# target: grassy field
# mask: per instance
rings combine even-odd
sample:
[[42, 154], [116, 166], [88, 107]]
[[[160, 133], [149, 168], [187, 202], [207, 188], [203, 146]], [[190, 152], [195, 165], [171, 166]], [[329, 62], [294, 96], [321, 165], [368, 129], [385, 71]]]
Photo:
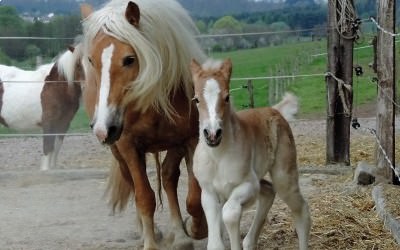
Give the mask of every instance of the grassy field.
[[[211, 54], [210, 57], [219, 58], [231, 58], [233, 62], [233, 78], [256, 77], [274, 76], [280, 74], [299, 75], [324, 74], [327, 68], [326, 55], [326, 41], [317, 41], [313, 42], [302, 42], [287, 44], [279, 46]], [[311, 77], [297, 77], [292, 79], [286, 89], [292, 92], [299, 97], [300, 103], [300, 117], [305, 117], [316, 113], [323, 114], [326, 109], [326, 88], [324, 76], [315, 76]], [[353, 81], [354, 87], [354, 104], [356, 108], [359, 105], [373, 101], [376, 96], [376, 86], [373, 85], [371, 79], [373, 73], [367, 65], [373, 60], [372, 55], [372, 48], [355, 50], [354, 59], [354, 64], [363, 66], [364, 74], [361, 78], [354, 75]], [[270, 105], [268, 98], [268, 86], [275, 80], [253, 80], [254, 92], [255, 106], [263, 106]], [[234, 102], [238, 110], [244, 108], [249, 104], [249, 95], [247, 90], [240, 87], [246, 84], [246, 81], [242, 81], [232, 80], [232, 88], [237, 90], [232, 92]], [[70, 131], [77, 132], [81, 132], [90, 131], [86, 114], [82, 108], [81, 108], [72, 122]], [[7, 129], [0, 127], [0, 133], [8, 133], [12, 132]], [[366, 40], [363, 43], [355, 46], [356, 48], [367, 44]], [[276, 80], [282, 82], [283, 80]]]
[[[326, 49], [326, 41], [321, 41], [317, 42], [307, 42], [285, 45], [277, 47], [271, 47], [216, 54], [211, 56], [218, 58], [231, 58], [234, 64], [233, 75], [234, 78], [245, 77], [251, 77], [274, 76], [279, 75], [278, 69], [283, 69], [289, 72], [283, 75], [300, 75], [323, 74], [327, 71], [327, 60]], [[315, 113], [324, 113], [326, 109], [326, 85], [324, 76], [313, 76], [309, 77], [297, 77], [290, 81], [287, 90], [292, 92], [298, 96], [300, 101], [300, 115], [309, 115]], [[371, 79], [374, 75], [368, 64], [372, 62], [372, 47], [368, 48], [355, 50], [354, 55], [354, 65], [361, 65], [364, 71], [363, 77], [354, 75], [353, 79], [354, 89], [354, 107], [370, 102], [376, 98], [376, 86], [373, 85]], [[261, 106], [270, 105], [268, 98], [268, 85], [272, 83], [272, 80], [255, 80], [253, 83], [255, 91], [254, 96], [255, 102], [255, 106]], [[234, 100], [238, 110], [249, 103], [249, 96], [245, 88], [242, 90], [233, 92]], [[244, 82], [233, 81], [232, 87], [237, 88], [246, 83]], [[355, 45], [355, 48], [365, 46], [367, 42], [362, 43], [364, 44]]]

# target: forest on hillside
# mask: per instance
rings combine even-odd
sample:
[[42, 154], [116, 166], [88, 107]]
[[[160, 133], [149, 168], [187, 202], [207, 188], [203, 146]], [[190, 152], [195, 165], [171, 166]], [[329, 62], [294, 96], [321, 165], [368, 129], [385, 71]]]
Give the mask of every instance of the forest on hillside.
[[[287, 42], [305, 39], [319, 39], [326, 35], [326, 20], [327, 6], [323, 4], [316, 4], [311, 0], [287, 0], [285, 4], [275, 4], [276, 9], [253, 12], [243, 12], [229, 15], [213, 16], [202, 16], [192, 15], [201, 34], [215, 35], [236, 33], [264, 33], [264, 35], [252, 36], [218, 37], [198, 38], [205, 51], [227, 51], [239, 49], [261, 47], [281, 44]], [[80, 15], [78, 11], [72, 14], [57, 15], [45, 22], [37, 18], [32, 21], [27, 21], [21, 18], [21, 14], [17, 7], [5, 5], [7, 0], [3, 0], [0, 5], [0, 64], [14, 64], [21, 61], [33, 66], [35, 62], [35, 57], [40, 56], [48, 59], [54, 57], [68, 46], [74, 42], [74, 38], [81, 33]], [[356, 8], [361, 17], [368, 17], [375, 14], [375, 1], [367, 0], [358, 0]], [[225, 0], [205, 0], [201, 1], [189, 0], [181, 0], [190, 8], [201, 8], [200, 3], [210, 2], [209, 8], [225, 2]], [[48, 37], [60, 39], [4, 39], [8, 37]], [[40, 2], [40, 0], [33, 0], [28, 3], [21, 0], [13, 0], [15, 5], [19, 1], [24, 2], [27, 7], [31, 3]], [[60, 0], [58, 1], [48, 1], [49, 3], [68, 4], [70, 0]], [[247, 2], [247, 0], [231, 1], [236, 4]], [[103, 0], [91, 0], [98, 4]], [[306, 29], [306, 31], [298, 32], [293, 31]]]

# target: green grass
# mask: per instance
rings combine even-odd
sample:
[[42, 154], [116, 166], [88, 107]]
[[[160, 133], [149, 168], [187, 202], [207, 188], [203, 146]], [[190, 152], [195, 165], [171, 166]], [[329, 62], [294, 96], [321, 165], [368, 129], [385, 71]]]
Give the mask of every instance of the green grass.
[[[311, 57], [309, 56], [326, 52], [326, 41], [317, 41], [315, 42], [300, 42], [271, 47], [235, 51], [231, 52], [210, 54], [210, 56], [216, 58], [231, 58], [233, 62], [233, 78], [254, 77], [261, 77], [278, 75], [280, 70], [284, 69], [286, 72], [280, 73], [285, 75], [294, 73], [295, 75], [324, 74], [327, 69], [326, 55]], [[326, 112], [326, 85], [324, 76], [316, 77], [302, 77], [296, 78], [290, 82], [287, 89], [299, 97], [300, 103], [300, 115], [311, 115], [316, 113], [323, 114]], [[361, 65], [364, 70], [364, 74], [361, 78], [354, 75], [353, 79], [354, 89], [354, 105], [359, 105], [373, 101], [376, 96], [376, 86], [371, 83], [371, 77], [375, 75], [367, 65], [373, 60], [372, 53], [372, 48], [355, 50], [354, 57], [354, 65]], [[270, 105], [268, 98], [268, 87], [274, 80], [253, 80], [254, 92], [255, 106], [263, 106]], [[245, 107], [249, 104], [249, 95], [247, 90], [240, 87], [246, 84], [246, 81], [232, 81], [232, 89], [241, 88], [232, 92], [234, 102], [237, 108], [241, 109]], [[78, 112], [71, 124], [70, 131], [77, 132], [84, 132], [89, 131], [89, 122], [85, 112], [82, 107]], [[14, 132], [0, 126], [0, 133], [10, 133]], [[365, 42], [354, 47], [365, 46]], [[295, 68], [298, 72], [292, 72]]]
[[[210, 55], [216, 58], [231, 58], [233, 62], [233, 78], [242, 77], [249, 77], [270, 76], [279, 75], [278, 69], [287, 69], [283, 75], [292, 74], [293, 69], [297, 69], [296, 75], [323, 74], [327, 71], [327, 55], [311, 57], [308, 56], [326, 52], [326, 41], [319, 41], [317, 42], [306, 42], [290, 44], [277, 47], [270, 47]], [[324, 76], [317, 76], [315, 77], [300, 77], [296, 78], [289, 83], [287, 90], [292, 92], [299, 97], [300, 105], [300, 115], [308, 116], [317, 113], [321, 114], [326, 112], [326, 85]], [[372, 48], [367, 48], [354, 51], [354, 65], [362, 65], [364, 72], [363, 76], [353, 75], [354, 101], [355, 106], [370, 102], [374, 100], [376, 96], [376, 87], [371, 80], [374, 74], [368, 65], [373, 60], [372, 53]], [[255, 102], [255, 106], [260, 106], [271, 105], [268, 101], [268, 86], [273, 80], [257, 80], [253, 82], [255, 91], [254, 96]], [[236, 107], [240, 109], [246, 106], [249, 102], [249, 96], [246, 89], [232, 92]], [[246, 83], [233, 81], [232, 88], [237, 88]], [[358, 47], [366, 45], [366, 41], [365, 43], [354, 45]]]

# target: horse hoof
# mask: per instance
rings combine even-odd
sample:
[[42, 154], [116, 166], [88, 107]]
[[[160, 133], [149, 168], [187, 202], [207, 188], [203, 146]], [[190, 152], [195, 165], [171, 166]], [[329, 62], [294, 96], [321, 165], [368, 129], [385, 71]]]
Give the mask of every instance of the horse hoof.
[[197, 225], [197, 227], [194, 227], [192, 217], [187, 217], [184, 221], [184, 229], [187, 235], [194, 239], [199, 240], [206, 238], [208, 235], [208, 230], [206, 220], [202, 220], [204, 221], [200, 224], [202, 225]]

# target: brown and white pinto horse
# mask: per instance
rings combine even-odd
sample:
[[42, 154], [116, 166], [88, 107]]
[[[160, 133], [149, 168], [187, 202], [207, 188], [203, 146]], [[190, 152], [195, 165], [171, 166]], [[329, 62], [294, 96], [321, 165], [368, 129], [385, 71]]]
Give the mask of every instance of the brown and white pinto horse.
[[[184, 9], [174, 0], [137, 0], [133, 2], [125, 0], [117, 0], [109, 3], [99, 10], [92, 12], [91, 7], [87, 5], [82, 6], [85, 54], [84, 66], [86, 75], [86, 85], [83, 92], [86, 108], [91, 117], [93, 131], [101, 143], [109, 145], [114, 156], [118, 163], [111, 174], [109, 185], [111, 197], [111, 206], [123, 209], [126, 205], [130, 196], [134, 195], [139, 225], [142, 230], [144, 242], [144, 249], [158, 249], [154, 231], [154, 214], [156, 206], [155, 194], [151, 187], [146, 171], [146, 153], [157, 153], [167, 151], [161, 167], [162, 184], [167, 196], [170, 212], [170, 229], [174, 240], [171, 247], [179, 249], [189, 249], [193, 247], [192, 241], [187, 235], [197, 239], [207, 237], [207, 227], [200, 200], [201, 192], [192, 170], [192, 156], [198, 140], [198, 115], [194, 106], [190, 100], [193, 94], [193, 88], [190, 70], [188, 66], [192, 57], [202, 61], [205, 57], [194, 37], [196, 29], [192, 21]], [[188, 212], [191, 216], [191, 228], [185, 228], [178, 202], [177, 189], [180, 172], [179, 166], [184, 157], [187, 165], [189, 189], [186, 204]]]
[[43, 142], [43, 155], [40, 170], [47, 170], [55, 167], [58, 154], [63, 141], [64, 135], [60, 135], [67, 131], [70, 123], [79, 107], [81, 93], [81, 89], [79, 81], [83, 79], [84, 75], [81, 63], [80, 45], [75, 49], [71, 48], [59, 56], [55, 62], [41, 66], [36, 71], [26, 71], [15, 67], [0, 65], [0, 77], [3, 81], [0, 85], [0, 124], [15, 130], [23, 132], [41, 130], [44, 135]]
[[[250, 250], [257, 249], [257, 241], [268, 212], [273, 203], [276, 191], [292, 211], [299, 240], [300, 249], [307, 250], [311, 222], [308, 206], [300, 192], [298, 177], [295, 142], [289, 125], [281, 114], [291, 114], [284, 108], [288, 106], [293, 111], [297, 105], [289, 105], [291, 96], [286, 96], [277, 109], [266, 107], [235, 112], [229, 97], [230, 80], [232, 65], [230, 60], [220, 61], [211, 60], [202, 65], [193, 59], [191, 66], [195, 90], [194, 100], [199, 111], [199, 127], [200, 139], [194, 154], [194, 172], [202, 189], [201, 199], [207, 220], [209, 233], [207, 249], [225, 249], [221, 235], [223, 222], [229, 234], [231, 250]], [[240, 221], [244, 209], [248, 207], [257, 200], [256, 213], [252, 224], [241, 245]], [[264, 179], [269, 174], [273, 184]]]

